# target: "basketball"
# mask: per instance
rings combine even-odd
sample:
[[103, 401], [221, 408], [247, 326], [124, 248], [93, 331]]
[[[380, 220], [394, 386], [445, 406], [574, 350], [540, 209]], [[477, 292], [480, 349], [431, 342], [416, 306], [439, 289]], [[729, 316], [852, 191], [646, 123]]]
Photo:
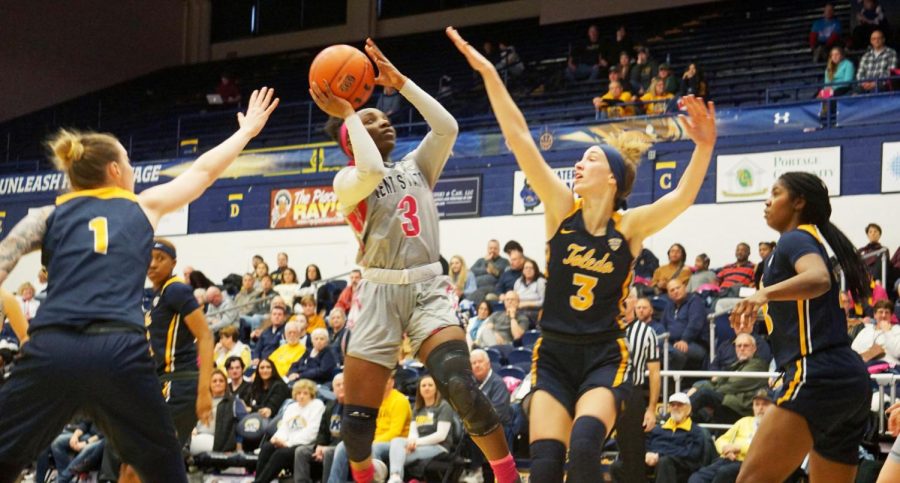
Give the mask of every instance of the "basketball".
[[340, 44], [328, 47], [321, 51], [314, 59], [310, 67], [309, 76], [310, 86], [315, 82], [327, 81], [335, 95], [348, 100], [356, 110], [366, 103], [373, 92], [374, 86], [374, 67], [365, 53], [349, 45]]

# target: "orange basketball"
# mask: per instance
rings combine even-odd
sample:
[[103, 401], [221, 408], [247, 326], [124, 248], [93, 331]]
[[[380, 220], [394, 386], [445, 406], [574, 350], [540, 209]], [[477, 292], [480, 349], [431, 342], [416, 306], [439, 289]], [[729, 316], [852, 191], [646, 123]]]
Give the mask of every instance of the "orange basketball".
[[349, 101], [356, 110], [367, 102], [373, 92], [374, 86], [374, 68], [368, 57], [361, 51], [349, 45], [340, 44], [328, 47], [321, 51], [314, 59], [310, 67], [309, 76], [310, 86], [315, 82], [327, 82], [336, 95]]

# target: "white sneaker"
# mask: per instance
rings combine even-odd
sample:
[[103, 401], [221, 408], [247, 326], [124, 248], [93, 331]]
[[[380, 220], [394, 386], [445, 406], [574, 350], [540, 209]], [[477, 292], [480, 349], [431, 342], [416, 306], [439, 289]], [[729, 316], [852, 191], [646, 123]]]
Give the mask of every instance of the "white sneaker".
[[396, 474], [392, 474], [388, 480], [387, 483], [404, 483], [403, 479], [398, 475]]
[[388, 476], [388, 469], [384, 462], [378, 459], [372, 459], [372, 464], [374, 468], [374, 472], [373, 481], [376, 483], [385, 483]]

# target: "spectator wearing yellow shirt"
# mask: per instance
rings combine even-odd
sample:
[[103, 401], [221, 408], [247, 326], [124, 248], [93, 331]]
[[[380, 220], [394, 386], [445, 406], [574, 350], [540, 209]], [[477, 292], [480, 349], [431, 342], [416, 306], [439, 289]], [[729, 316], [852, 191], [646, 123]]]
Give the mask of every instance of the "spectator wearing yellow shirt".
[[673, 94], [666, 92], [665, 83], [659, 79], [655, 79], [651, 84], [650, 92], [643, 95], [640, 99], [644, 103], [644, 107], [646, 115], [653, 116], [662, 115], [666, 113], [670, 104], [670, 100], [674, 98]]
[[698, 470], [689, 478], [688, 483], [710, 483], [714, 481], [735, 481], [740, 470], [741, 463], [745, 459], [753, 437], [759, 425], [759, 422], [772, 405], [772, 400], [767, 390], [762, 388], [753, 397], [753, 416], [748, 416], [740, 419], [724, 434], [716, 440], [715, 445], [720, 456], [713, 463]]
[[[387, 477], [387, 466], [382, 461], [388, 457], [390, 448], [390, 441], [395, 438], [407, 436], [412, 417], [412, 412], [410, 403], [406, 396], [394, 388], [395, 379], [392, 371], [387, 381], [383, 398], [377, 416], [375, 434], [373, 442], [373, 457], [372, 462], [376, 469], [376, 474], [382, 473]], [[335, 449], [333, 462], [328, 480], [343, 482], [348, 481], [350, 471], [349, 462], [344, 443], [340, 442]]]
[[[324, 317], [316, 312], [317, 306], [316, 298], [312, 295], [306, 295], [301, 298], [300, 302], [302, 315], [306, 318], [307, 322], [306, 333], [311, 334], [313, 330], [320, 328], [327, 329], [326, 323]], [[296, 317], [301, 316], [298, 313]]]
[[297, 319], [287, 323], [284, 332], [285, 342], [269, 356], [280, 375], [287, 375], [289, 369], [291, 365], [302, 357], [307, 350], [306, 323], [305, 317], [300, 314]]
[[594, 97], [593, 104], [600, 114], [601, 119], [609, 119], [633, 116], [635, 114], [633, 105], [625, 105], [633, 101], [632, 95], [624, 90], [621, 82], [610, 82], [609, 87], [609, 91], [601, 97]]

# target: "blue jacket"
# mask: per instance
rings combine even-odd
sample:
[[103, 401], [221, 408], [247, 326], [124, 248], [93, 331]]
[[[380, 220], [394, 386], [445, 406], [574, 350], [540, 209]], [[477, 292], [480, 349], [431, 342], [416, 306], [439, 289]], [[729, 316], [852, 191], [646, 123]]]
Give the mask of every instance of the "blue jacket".
[[702, 298], [696, 294], [690, 293], [679, 308], [675, 303], [670, 301], [667, 305], [661, 320], [666, 329], [670, 334], [670, 344], [680, 341], [700, 343], [708, 342], [708, 335], [707, 312]]
[[297, 373], [301, 379], [310, 379], [317, 383], [322, 384], [331, 381], [337, 366], [337, 356], [329, 345], [315, 357], [311, 357], [311, 349], [307, 350], [302, 357], [291, 365], [287, 374]]
[[514, 290], [516, 280], [522, 276], [522, 270], [514, 270], [509, 268], [501, 274], [495, 287], [494, 293], [501, 295], [509, 291]]
[[262, 360], [267, 358], [280, 346], [283, 339], [285, 325], [283, 324], [273, 332], [272, 327], [269, 328], [262, 332], [256, 345], [252, 352], [252, 358]]
[[689, 418], [677, 425], [671, 418], [662, 424], [655, 426], [648, 436], [647, 451], [657, 453], [661, 456], [667, 456], [683, 458], [692, 461], [699, 461], [703, 455], [704, 441], [704, 434], [700, 427]]

